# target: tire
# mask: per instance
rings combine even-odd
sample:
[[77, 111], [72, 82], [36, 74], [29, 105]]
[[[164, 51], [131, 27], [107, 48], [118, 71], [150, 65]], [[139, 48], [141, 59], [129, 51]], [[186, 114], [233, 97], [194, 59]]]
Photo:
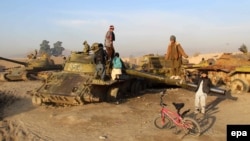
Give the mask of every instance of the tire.
[[185, 129], [187, 134], [189, 134], [193, 136], [200, 136], [201, 132], [201, 129], [199, 124], [198, 123], [198, 122], [191, 118], [187, 117], [186, 116], [183, 120], [184, 126]]
[[171, 128], [173, 123], [171, 119], [169, 117], [165, 116], [164, 117], [164, 122], [163, 124], [162, 117], [161, 116], [157, 117], [156, 117], [154, 121], [155, 128], [156, 127], [159, 129], [170, 129]]
[[231, 83], [231, 90], [232, 94], [240, 94], [245, 93], [249, 91], [249, 86], [247, 82], [243, 80], [239, 79], [234, 79]]

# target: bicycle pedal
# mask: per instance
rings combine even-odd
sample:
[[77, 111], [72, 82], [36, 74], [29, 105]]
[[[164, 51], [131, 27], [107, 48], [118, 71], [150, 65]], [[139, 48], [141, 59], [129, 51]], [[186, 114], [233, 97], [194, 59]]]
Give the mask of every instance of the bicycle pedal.
[[179, 134], [181, 131], [179, 128], [175, 126], [174, 129], [173, 133], [175, 134]]

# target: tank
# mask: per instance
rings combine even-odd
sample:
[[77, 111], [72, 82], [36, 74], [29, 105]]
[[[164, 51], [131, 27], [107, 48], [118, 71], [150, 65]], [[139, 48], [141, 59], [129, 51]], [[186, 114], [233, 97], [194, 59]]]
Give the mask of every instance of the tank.
[[[165, 60], [165, 56], [161, 55], [148, 54], [141, 57], [137, 66], [136, 70], [147, 73], [157, 75], [163, 77], [169, 78], [171, 75], [171, 61], [169, 61]], [[190, 64], [187, 59], [184, 59], [182, 60], [183, 64], [181, 67], [181, 78], [185, 80], [186, 81], [188, 73], [187, 68], [191, 68], [193, 69], [198, 67], [197, 64]], [[162, 83], [161, 81], [149, 80], [151, 81], [147, 81], [148, 88], [149, 87], [160, 86], [169, 85], [169, 83]]]
[[207, 62], [205, 66], [200, 65], [199, 67], [195, 68], [197, 70], [192, 72], [192, 76], [197, 75], [199, 71], [206, 71], [208, 72], [208, 76], [211, 80], [214, 86], [223, 88], [231, 91], [232, 94], [249, 92], [250, 76], [250, 59], [248, 54], [244, 54], [240, 53], [236, 54], [228, 53], [224, 53], [216, 60], [212, 63], [209, 64], [207, 59], [205, 62]]
[[26, 62], [19, 61], [2, 57], [0, 57], [0, 60], [2, 60], [14, 63], [21, 65], [20, 66], [9, 68], [4, 68], [4, 72], [1, 72], [0, 76], [0, 80], [5, 81], [16, 81], [34, 79], [42, 79], [46, 78], [49, 73], [48, 72], [48, 71], [57, 70], [61, 70], [63, 69], [63, 65], [54, 64], [54, 61], [45, 56], [38, 58], [34, 58], [30, 59]]
[[136, 77], [129, 75], [125, 72], [121, 75], [117, 76], [117, 80], [112, 80], [110, 77], [110, 62], [106, 60], [106, 76], [104, 80], [99, 77], [96, 77], [96, 65], [94, 61], [94, 54], [82, 52], [71, 52], [70, 57], [66, 60], [65, 65], [63, 71], [54, 73], [51, 75], [41, 87], [35, 90], [28, 92], [33, 97], [32, 100], [33, 104], [37, 105], [41, 105], [43, 103], [52, 103], [62, 105], [82, 105], [87, 103], [96, 102], [108, 101], [109, 102], [118, 102], [122, 97], [129, 96], [134, 96], [139, 94], [142, 89], [142, 85], [141, 84], [142, 80]]

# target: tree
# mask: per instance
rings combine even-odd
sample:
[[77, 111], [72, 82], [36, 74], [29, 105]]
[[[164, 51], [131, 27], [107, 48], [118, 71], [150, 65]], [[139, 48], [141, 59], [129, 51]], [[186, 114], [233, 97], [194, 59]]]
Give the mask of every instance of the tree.
[[239, 49], [239, 50], [245, 54], [248, 53], [248, 50], [245, 44], [242, 44]]

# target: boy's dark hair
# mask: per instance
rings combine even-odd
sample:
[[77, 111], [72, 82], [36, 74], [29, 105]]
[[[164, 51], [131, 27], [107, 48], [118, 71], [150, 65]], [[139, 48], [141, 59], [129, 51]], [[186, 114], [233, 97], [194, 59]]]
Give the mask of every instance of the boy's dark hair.
[[103, 47], [103, 45], [104, 44], [100, 43], [99, 42], [98, 47]]
[[201, 71], [201, 74], [205, 74], [208, 75], [208, 72], [206, 71]]
[[119, 53], [117, 51], [114, 55], [115, 57], [119, 57]]

